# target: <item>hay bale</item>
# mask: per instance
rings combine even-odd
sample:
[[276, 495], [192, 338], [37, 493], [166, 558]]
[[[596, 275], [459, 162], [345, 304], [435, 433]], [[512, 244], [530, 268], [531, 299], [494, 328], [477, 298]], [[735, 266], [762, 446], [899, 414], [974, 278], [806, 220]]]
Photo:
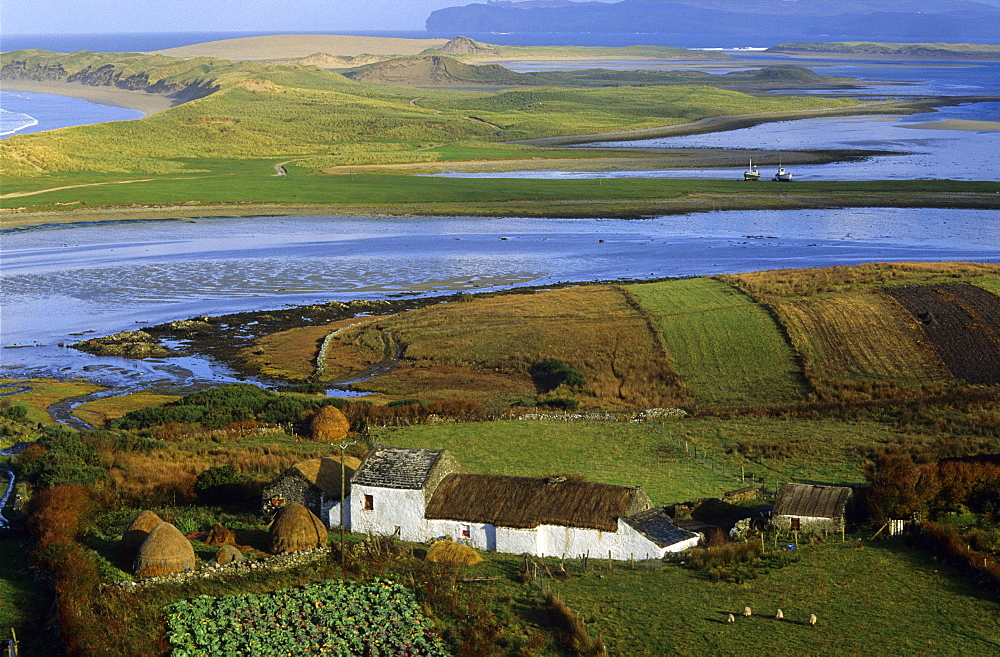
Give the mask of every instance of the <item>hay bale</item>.
[[207, 545], [215, 546], [232, 545], [237, 545], [235, 532], [217, 523], [213, 527], [204, 540]]
[[442, 540], [433, 544], [428, 551], [426, 557], [427, 561], [460, 565], [475, 565], [483, 561], [482, 557], [471, 547], [459, 544], [452, 541]]
[[153, 529], [163, 521], [158, 515], [151, 511], [143, 510], [138, 515], [124, 532], [120, 546], [120, 552], [123, 564], [132, 565], [140, 547]]
[[341, 442], [347, 435], [350, 429], [350, 423], [341, 411], [332, 405], [321, 407], [312, 420], [310, 426], [311, 434], [314, 440], [331, 443]]
[[231, 544], [223, 544], [220, 548], [216, 555], [215, 559], [216, 563], [222, 565], [234, 562], [238, 562], [244, 560], [244, 556], [238, 548]]
[[318, 517], [301, 504], [293, 503], [282, 508], [276, 516], [270, 527], [270, 540], [269, 553], [276, 554], [310, 549], [327, 546], [328, 531]]
[[161, 522], [149, 534], [139, 549], [135, 561], [135, 574], [140, 577], [152, 577], [171, 573], [191, 570], [195, 569], [195, 555], [192, 545], [176, 527], [169, 523]]

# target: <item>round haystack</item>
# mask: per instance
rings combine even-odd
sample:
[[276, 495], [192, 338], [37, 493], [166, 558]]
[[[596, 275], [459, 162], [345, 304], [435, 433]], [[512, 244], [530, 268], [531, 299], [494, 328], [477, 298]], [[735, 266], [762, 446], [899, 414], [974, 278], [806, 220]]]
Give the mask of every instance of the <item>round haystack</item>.
[[313, 439], [322, 442], [334, 443], [342, 441], [347, 435], [350, 429], [350, 423], [341, 411], [332, 405], [321, 407], [312, 420], [310, 427]]
[[235, 532], [218, 523], [216, 523], [206, 537], [204, 543], [212, 546], [235, 545], [237, 542]]
[[192, 545], [174, 525], [162, 521], [149, 534], [139, 549], [135, 561], [135, 574], [140, 577], [152, 577], [171, 573], [191, 570], [195, 569], [195, 555]]
[[442, 540], [434, 543], [429, 549], [426, 556], [427, 561], [460, 565], [475, 565], [483, 561], [482, 557], [471, 547], [459, 544], [452, 541]]
[[132, 564], [140, 547], [153, 529], [163, 521], [158, 515], [151, 511], [143, 510], [138, 515], [124, 532], [120, 546], [121, 557], [124, 564]]
[[234, 545], [226, 544], [221, 546], [216, 555], [215, 559], [216, 563], [222, 565], [234, 562], [238, 562], [244, 560], [244, 556]]
[[326, 546], [328, 539], [328, 531], [319, 518], [303, 505], [298, 503], [292, 503], [282, 508], [276, 516], [270, 527], [270, 544], [269, 551], [273, 554], [311, 549]]

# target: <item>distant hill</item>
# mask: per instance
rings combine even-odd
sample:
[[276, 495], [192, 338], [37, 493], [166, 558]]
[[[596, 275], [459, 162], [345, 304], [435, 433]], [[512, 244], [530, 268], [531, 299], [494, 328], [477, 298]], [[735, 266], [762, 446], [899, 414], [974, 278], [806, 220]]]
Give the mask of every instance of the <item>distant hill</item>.
[[440, 9], [431, 13], [426, 22], [428, 31], [457, 33], [486, 32], [624, 33], [702, 33], [756, 35], [790, 34], [848, 36], [864, 38], [907, 37], [939, 41], [1000, 40], [1000, 8], [971, 0], [881, 0], [877, 1], [841, 0], [627, 0], [613, 3], [547, 0], [519, 2], [500, 1]]

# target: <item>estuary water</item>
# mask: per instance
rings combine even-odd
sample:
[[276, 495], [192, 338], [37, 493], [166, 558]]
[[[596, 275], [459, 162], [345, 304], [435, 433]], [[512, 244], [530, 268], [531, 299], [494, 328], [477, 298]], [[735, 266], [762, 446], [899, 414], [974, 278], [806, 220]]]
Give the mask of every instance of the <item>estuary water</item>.
[[80, 99], [60, 95], [31, 93], [0, 89], [0, 139], [15, 134], [25, 134], [73, 126], [115, 121], [139, 119], [145, 115], [141, 112], [118, 107], [103, 105]]
[[57, 346], [61, 343], [193, 316], [287, 307], [335, 300], [445, 294], [540, 284], [699, 275], [776, 268], [824, 266], [877, 261], [1000, 261], [1000, 212], [918, 209], [846, 209], [805, 211], [726, 211], [630, 220], [483, 218], [403, 218], [326, 216], [215, 218], [69, 225], [9, 231], [4, 235], [1, 377], [80, 376], [112, 386], [176, 388], [233, 379], [227, 369], [204, 359], [163, 359], [142, 362], [97, 357]]

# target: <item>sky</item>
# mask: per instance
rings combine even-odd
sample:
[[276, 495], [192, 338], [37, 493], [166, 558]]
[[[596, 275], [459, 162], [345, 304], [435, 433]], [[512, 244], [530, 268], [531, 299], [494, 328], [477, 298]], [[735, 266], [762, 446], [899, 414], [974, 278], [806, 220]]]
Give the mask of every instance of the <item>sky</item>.
[[3, 0], [0, 4], [0, 32], [7, 34], [77, 34], [102, 33], [243, 31], [254, 32], [316, 32], [394, 30], [422, 30], [427, 16], [435, 9], [471, 4], [480, 0], [14, 0]]

